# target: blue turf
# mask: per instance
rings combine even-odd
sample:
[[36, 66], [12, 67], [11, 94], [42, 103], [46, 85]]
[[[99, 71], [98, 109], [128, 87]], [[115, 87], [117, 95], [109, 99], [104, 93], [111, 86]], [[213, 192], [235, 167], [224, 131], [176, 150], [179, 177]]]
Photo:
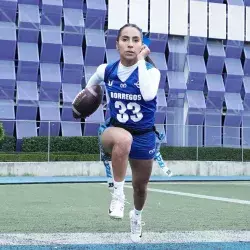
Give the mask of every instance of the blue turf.
[[115, 249], [124, 250], [140, 250], [144, 249], [161, 250], [180, 250], [184, 249], [189, 250], [219, 250], [217, 249], [224, 250], [222, 249], [231, 250], [250, 250], [250, 242], [235, 242], [223, 243], [207, 242], [205, 243], [179, 243], [145, 244], [112, 244], [114, 245], [108, 244], [103, 244], [69, 245], [64, 245], [42, 246], [30, 246], [26, 245], [18, 246], [0, 246], [0, 250], [45, 250], [49, 249], [58, 250], [66, 250], [64, 249], [73, 250], [78, 250], [82, 249], [89, 250], [117, 250]]

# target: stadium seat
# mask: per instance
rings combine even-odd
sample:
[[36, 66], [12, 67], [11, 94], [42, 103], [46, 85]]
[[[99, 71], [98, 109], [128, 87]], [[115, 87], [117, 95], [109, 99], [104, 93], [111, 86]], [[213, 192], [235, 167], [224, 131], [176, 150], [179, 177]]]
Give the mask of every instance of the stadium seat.
[[41, 63], [40, 66], [40, 76], [41, 78], [40, 91], [39, 101], [44, 101], [59, 102], [61, 87], [61, 79], [60, 68], [59, 64], [53, 64]]
[[18, 19], [18, 28], [19, 26], [18, 33], [18, 42], [37, 43], [38, 41], [39, 32], [40, 28], [40, 19], [39, 8], [37, 5], [19, 4], [18, 7], [19, 12]]
[[203, 125], [205, 114], [206, 107], [204, 94], [203, 91], [201, 91], [187, 90], [186, 95], [186, 102], [184, 105], [184, 120], [185, 124], [190, 126], [186, 126], [185, 131], [185, 140], [186, 138], [185, 145], [188, 146], [202, 146], [203, 144]]
[[173, 36], [168, 39], [168, 57], [167, 61], [168, 69], [171, 71], [178, 71], [183, 72], [186, 59], [187, 51], [187, 46], [184, 37], [177, 37]]
[[41, 13], [41, 24], [44, 25], [57, 26], [61, 26], [61, 21], [63, 5], [63, 0], [42, 0]]
[[202, 37], [198, 37], [190, 36], [188, 40], [188, 55], [192, 55], [201, 56], [203, 57], [207, 43], [207, 38]]
[[247, 43], [244, 47], [244, 75], [246, 76], [250, 76], [250, 45], [248, 44]]
[[6, 135], [11, 136], [13, 136], [15, 123], [15, 116], [14, 105], [14, 101], [12, 100], [0, 100], [0, 122], [4, 123], [3, 124], [3, 127], [5, 131]]
[[222, 74], [226, 56], [225, 53], [223, 46], [224, 45], [220, 42], [215, 40], [209, 40], [207, 43], [207, 73], [210, 74]]
[[63, 45], [68, 46], [79, 46], [81, 47], [83, 42], [84, 32], [85, 27], [82, 9], [65, 8], [63, 9], [64, 21], [64, 26], [63, 41]]
[[97, 66], [103, 63], [104, 61], [106, 45], [105, 47], [105, 41], [104, 32], [103, 30], [91, 29], [87, 29], [85, 30], [86, 42], [86, 46], [85, 61], [85, 65], [90, 66]]
[[226, 92], [229, 92], [240, 93], [242, 85], [243, 78], [244, 74], [240, 59], [226, 58], [225, 61], [225, 69], [224, 80]]
[[16, 18], [17, 6], [18, 0], [0, 0], [0, 10], [1, 8], [0, 15], [0, 22], [11, 22], [15, 23], [16, 22]]
[[39, 64], [38, 45], [35, 43], [26, 43], [18, 42], [17, 48], [18, 50], [18, 59], [17, 80], [20, 81], [37, 81], [38, 75]]
[[106, 10], [106, 5], [105, 0], [86, 0], [87, 11], [86, 12], [86, 21], [85, 19], [87, 29], [95, 29], [104, 30], [104, 27], [107, 9]]
[[81, 9], [79, 10], [83, 9], [83, 2], [85, 1], [79, 0], [64, 0], [63, 3], [64, 8]]
[[56, 26], [42, 25], [41, 28], [41, 43], [42, 41], [41, 47], [40, 62], [43, 63], [54, 63], [58, 64], [60, 63], [62, 47], [61, 28]]
[[206, 70], [206, 68], [203, 56], [189, 55], [187, 55], [187, 58], [184, 71], [186, 71], [185, 72], [187, 87], [188, 90], [196, 90], [203, 91], [205, 82]]
[[64, 60], [62, 75], [62, 82], [64, 83], [77, 84], [81, 84], [82, 80], [84, 64], [82, 49], [81, 47], [73, 46], [63, 46], [63, 62]]
[[55, 102], [48, 102], [40, 101], [39, 103], [40, 123], [39, 132], [39, 136], [58, 136], [60, 131], [60, 120], [61, 122], [60, 116], [60, 112], [59, 103]]
[[0, 25], [0, 31], [1, 29], [0, 36], [0, 60], [12, 60], [12, 62], [15, 58], [16, 46], [16, 27], [15, 23], [9, 22], [2, 22], [1, 20]]
[[13, 61], [1, 61], [0, 59], [0, 99], [9, 99], [14, 100], [15, 84], [16, 77], [15, 72], [15, 66]]
[[103, 107], [101, 104], [98, 109], [90, 116], [85, 119], [84, 134], [84, 136], [97, 136], [98, 132], [98, 129], [101, 123], [104, 123], [104, 118]]
[[239, 147], [241, 146], [240, 133], [241, 129], [240, 128], [242, 121], [242, 115], [244, 108], [243, 106], [241, 97], [239, 93], [225, 93], [226, 114], [225, 117], [223, 127], [223, 146], [226, 147]]

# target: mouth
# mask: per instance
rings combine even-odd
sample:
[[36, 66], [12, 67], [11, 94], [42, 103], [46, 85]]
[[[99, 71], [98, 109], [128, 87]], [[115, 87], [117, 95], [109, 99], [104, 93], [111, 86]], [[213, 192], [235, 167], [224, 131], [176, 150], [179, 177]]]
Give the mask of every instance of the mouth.
[[125, 53], [128, 55], [133, 55], [136, 54], [132, 51], [126, 51]]

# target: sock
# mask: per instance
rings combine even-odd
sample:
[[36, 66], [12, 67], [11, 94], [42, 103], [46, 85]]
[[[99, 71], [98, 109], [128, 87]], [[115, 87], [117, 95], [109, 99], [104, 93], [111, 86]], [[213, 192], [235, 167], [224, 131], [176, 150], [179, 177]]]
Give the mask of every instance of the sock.
[[122, 195], [124, 195], [124, 182], [126, 181], [122, 180], [124, 181], [118, 182], [114, 181], [114, 193]]
[[142, 213], [142, 210], [136, 210], [134, 207], [134, 211], [135, 217], [140, 218]]

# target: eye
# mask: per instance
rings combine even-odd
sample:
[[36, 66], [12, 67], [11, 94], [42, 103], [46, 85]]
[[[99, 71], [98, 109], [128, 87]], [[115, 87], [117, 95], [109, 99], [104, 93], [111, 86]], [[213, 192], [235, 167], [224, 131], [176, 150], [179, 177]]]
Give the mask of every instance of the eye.
[[122, 38], [122, 41], [125, 42], [127, 41], [127, 38]]

